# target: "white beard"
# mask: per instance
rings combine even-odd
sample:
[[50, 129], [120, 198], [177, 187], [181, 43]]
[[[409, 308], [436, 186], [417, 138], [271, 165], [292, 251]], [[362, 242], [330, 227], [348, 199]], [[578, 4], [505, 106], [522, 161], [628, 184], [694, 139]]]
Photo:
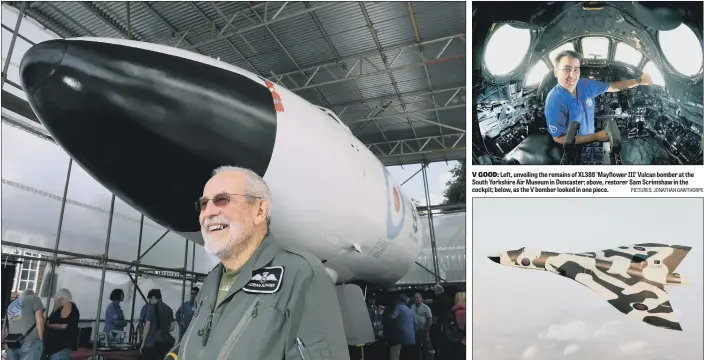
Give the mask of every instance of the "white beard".
[[230, 221], [229, 220], [227, 230], [228, 232], [226, 241], [216, 239], [215, 237], [208, 233], [206, 229], [201, 229], [202, 234], [204, 241], [204, 247], [205, 251], [216, 256], [221, 260], [231, 258], [236, 253], [236, 249], [241, 246], [246, 238], [247, 232], [243, 224]]

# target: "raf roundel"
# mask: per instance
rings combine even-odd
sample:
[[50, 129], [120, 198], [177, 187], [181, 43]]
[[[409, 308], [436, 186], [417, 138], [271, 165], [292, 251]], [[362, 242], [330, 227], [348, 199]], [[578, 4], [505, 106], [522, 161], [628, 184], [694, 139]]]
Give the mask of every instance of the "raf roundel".
[[386, 184], [386, 219], [387, 237], [390, 241], [396, 239], [401, 233], [404, 228], [406, 215], [406, 204], [398, 186], [393, 182], [386, 168], [382, 168]]
[[636, 303], [632, 305], [634, 309], [642, 311], [644, 311], [648, 310], [648, 307], [644, 304], [640, 303]]
[[524, 266], [526, 266], [530, 265], [530, 260], [528, 258], [524, 258], [521, 260], [521, 264]]

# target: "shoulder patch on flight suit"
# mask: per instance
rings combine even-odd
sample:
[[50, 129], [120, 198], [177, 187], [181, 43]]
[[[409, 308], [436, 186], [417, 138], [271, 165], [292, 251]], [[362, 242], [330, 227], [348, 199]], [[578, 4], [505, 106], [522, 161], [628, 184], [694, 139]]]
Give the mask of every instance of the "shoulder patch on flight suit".
[[284, 272], [284, 268], [281, 266], [274, 266], [272, 267], [264, 267], [254, 271], [252, 276], [247, 284], [243, 287], [243, 291], [248, 293], [272, 294], [279, 291]]

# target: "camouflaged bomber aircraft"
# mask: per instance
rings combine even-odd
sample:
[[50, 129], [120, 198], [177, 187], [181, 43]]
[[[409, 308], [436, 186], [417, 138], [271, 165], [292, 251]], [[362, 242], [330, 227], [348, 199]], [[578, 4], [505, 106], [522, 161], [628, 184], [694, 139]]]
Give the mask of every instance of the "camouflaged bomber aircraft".
[[525, 248], [493, 254], [487, 257], [492, 261], [504, 265], [526, 269], [544, 270], [570, 278], [591, 289], [617, 309], [629, 317], [637, 319], [654, 326], [681, 331], [682, 329], [673, 312], [665, 287], [667, 285], [683, 285], [691, 282], [674, 271], [692, 248], [687, 246], [646, 243], [594, 252], [576, 254], [549, 252]]

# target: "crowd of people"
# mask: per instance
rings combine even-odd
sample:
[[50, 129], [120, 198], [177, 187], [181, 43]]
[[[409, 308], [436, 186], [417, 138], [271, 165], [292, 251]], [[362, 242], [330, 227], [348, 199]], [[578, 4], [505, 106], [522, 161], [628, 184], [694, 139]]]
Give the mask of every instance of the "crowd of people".
[[5, 323], [3, 327], [3, 336], [5, 344], [7, 360], [40, 360], [46, 357], [50, 360], [66, 360], [70, 359], [71, 352], [76, 348], [78, 335], [78, 324], [80, 317], [80, 313], [72, 298], [70, 291], [62, 288], [58, 290], [54, 298], [53, 309], [48, 314], [40, 298], [31, 290], [26, 290], [14, 301], [8, 306]]
[[[196, 309], [195, 299], [199, 292], [199, 287], [192, 287], [189, 300], [185, 301], [175, 314], [170, 306], [164, 303], [160, 289], [151, 289], [147, 295], [147, 302], [141, 309], [137, 327], [134, 335], [138, 344], [140, 344], [140, 359], [162, 359], [175, 346], [176, 340], [171, 334], [178, 323], [180, 338], [183, 337], [185, 330], [189, 325]], [[120, 289], [114, 289], [110, 296], [111, 303], [106, 308], [104, 333], [108, 343], [117, 343], [124, 342], [126, 335], [125, 329], [129, 323], [125, 319], [120, 303], [124, 300], [124, 292]]]
[[[47, 312], [41, 298], [31, 290], [26, 290], [8, 306], [2, 330], [6, 353], [8, 360], [69, 360], [72, 352], [78, 348], [80, 311], [73, 301], [71, 292], [62, 287], [55, 293], [52, 312]], [[181, 337], [190, 323], [195, 309], [195, 299], [200, 288], [192, 287], [190, 297], [177, 311], [174, 319], [173, 309], [163, 302], [160, 289], [153, 289], [148, 292], [148, 302], [142, 307], [137, 328], [135, 333], [140, 352], [140, 359], [162, 359], [175, 344], [176, 339], [170, 334], [178, 323]], [[125, 342], [129, 338], [126, 329], [129, 324], [120, 305], [125, 298], [124, 291], [120, 289], [114, 289], [109, 296], [110, 302], [105, 311], [105, 324], [97, 339], [105, 339], [105, 345]]]
[[441, 360], [464, 359], [466, 352], [465, 332], [466, 320], [466, 292], [457, 292], [453, 298], [446, 294], [442, 285], [436, 285], [434, 289], [435, 295], [432, 302], [432, 307], [427, 305], [420, 293], [415, 293], [413, 298], [409, 299], [405, 293], [394, 294], [387, 304], [376, 311], [381, 314], [382, 321], [383, 337], [389, 347], [389, 359], [430, 360], [436, 359]]
[[[170, 351], [179, 358], [198, 359], [237, 359], [328, 358], [343, 360], [350, 358], [339, 301], [330, 301], [337, 296], [335, 285], [321, 261], [303, 250], [287, 246], [275, 239], [269, 228], [271, 217], [271, 195], [265, 180], [253, 171], [239, 167], [223, 166], [216, 169], [204, 185], [203, 194], [196, 202], [205, 251], [218, 257], [220, 263], [208, 273], [200, 296], [198, 287], [191, 290], [191, 297], [176, 313], [176, 322], [172, 309], [164, 303], [159, 288], [149, 291], [147, 304], [142, 308], [136, 337], [142, 359], [161, 359]], [[435, 358], [451, 360], [465, 358], [465, 293], [459, 292], [452, 302], [439, 285], [435, 287], [434, 311], [425, 303], [421, 294], [416, 294], [412, 305], [401, 294], [382, 311], [383, 335], [391, 348], [391, 359], [427, 360]], [[55, 298], [54, 311], [47, 317], [41, 300], [32, 293], [26, 292], [10, 305], [7, 315], [8, 330], [4, 341], [8, 346], [8, 360], [40, 360], [46, 354], [52, 359], [66, 359], [77, 345], [79, 312], [67, 289], [60, 289]], [[102, 333], [109, 344], [124, 341], [127, 322], [120, 304], [126, 297], [122, 290], [116, 289], [111, 292]], [[177, 321], [180, 329], [180, 342], [177, 348], [172, 332]], [[191, 321], [200, 325], [188, 327]]]

